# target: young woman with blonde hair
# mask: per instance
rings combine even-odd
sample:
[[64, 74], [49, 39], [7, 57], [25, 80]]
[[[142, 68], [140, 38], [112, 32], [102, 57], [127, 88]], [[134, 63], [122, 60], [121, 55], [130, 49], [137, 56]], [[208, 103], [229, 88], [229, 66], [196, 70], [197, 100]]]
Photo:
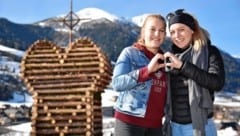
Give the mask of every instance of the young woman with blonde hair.
[[166, 92], [167, 88], [166, 79], [166, 73], [164, 72], [163, 53], [160, 48], [161, 45], [165, 39], [166, 33], [166, 26], [165, 19], [160, 15], [156, 14], [152, 14], [147, 16], [145, 20], [141, 29], [141, 33], [138, 41], [131, 46], [124, 48], [117, 60], [113, 73], [112, 82], [113, 89], [119, 92], [119, 95], [115, 107], [115, 116], [116, 120], [115, 129], [115, 136], [162, 136], [162, 118], [164, 114], [163, 108], [164, 110]]
[[172, 69], [169, 73], [170, 75], [170, 82], [166, 107], [166, 124], [170, 123], [171, 131], [163, 131], [166, 132], [171, 132], [173, 136], [216, 136], [217, 134], [216, 128], [213, 119], [213, 110], [214, 92], [219, 91], [223, 88], [225, 81], [225, 77], [224, 66], [221, 54], [217, 48], [211, 44], [209, 34], [205, 30], [200, 27], [196, 18], [180, 9], [173, 13], [169, 13], [167, 17], [170, 36], [173, 43], [171, 52], [164, 53], [164, 57], [169, 59], [169, 61], [166, 65]]

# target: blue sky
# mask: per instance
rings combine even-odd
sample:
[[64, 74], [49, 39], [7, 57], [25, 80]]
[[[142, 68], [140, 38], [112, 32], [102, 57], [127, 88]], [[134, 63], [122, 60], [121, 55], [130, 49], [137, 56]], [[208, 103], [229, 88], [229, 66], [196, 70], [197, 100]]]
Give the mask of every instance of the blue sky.
[[[236, 55], [240, 56], [240, 46], [238, 45], [240, 42], [240, 0], [211, 0], [207, 1], [203, 0], [73, 0], [73, 11], [76, 12], [84, 8], [92, 7], [99, 8], [106, 11], [119, 17], [124, 17], [129, 18], [143, 14], [148, 13], [160, 13], [165, 16], [169, 12], [171, 12], [179, 8], [184, 8], [188, 12], [193, 14], [199, 20], [200, 24], [210, 32], [212, 41], [218, 47], [223, 50], [232, 55]], [[8, 19], [13, 22], [17, 23], [26, 24], [35, 22], [69, 12], [70, 8], [70, 0], [0, 0], [0, 17], [4, 17]]]

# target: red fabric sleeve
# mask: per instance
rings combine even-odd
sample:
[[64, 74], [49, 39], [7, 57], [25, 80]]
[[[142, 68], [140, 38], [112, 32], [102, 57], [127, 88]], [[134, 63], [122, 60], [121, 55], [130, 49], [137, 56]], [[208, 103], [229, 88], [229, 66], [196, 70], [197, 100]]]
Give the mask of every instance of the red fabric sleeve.
[[148, 72], [147, 66], [144, 67], [139, 70], [140, 71], [139, 74], [138, 82], [144, 82], [152, 78], [153, 74]]

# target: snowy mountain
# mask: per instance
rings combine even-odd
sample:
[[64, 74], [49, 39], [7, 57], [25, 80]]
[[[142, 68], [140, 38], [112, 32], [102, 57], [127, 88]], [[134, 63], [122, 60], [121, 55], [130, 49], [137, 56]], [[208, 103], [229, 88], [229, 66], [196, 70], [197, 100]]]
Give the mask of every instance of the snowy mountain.
[[116, 16], [107, 12], [106, 12], [103, 10], [96, 8], [85, 8], [81, 10], [80, 9], [77, 13], [76, 11], [76, 15], [77, 15], [83, 19], [88, 19], [95, 20], [103, 18], [105, 18], [113, 22], [117, 20], [119, 20], [121, 19]]
[[236, 59], [240, 64], [240, 55], [233, 55], [234, 59], [235, 57]]
[[131, 19], [131, 21], [140, 27], [144, 24], [143, 23], [144, 19], [150, 14], [144, 14], [142, 15], [136, 16]]
[[23, 51], [18, 50], [13, 48], [10, 48], [6, 46], [0, 44], [0, 51], [1, 51], [7, 52], [13, 55], [15, 55], [19, 57], [22, 57], [23, 56], [25, 52]]
[[[4, 69], [10, 71], [11, 71], [10, 75], [17, 75], [19, 74], [19, 70], [20, 66], [19, 62], [13, 59], [16, 57], [20, 57], [19, 58], [18, 60], [20, 60], [24, 54], [24, 52], [16, 49], [10, 48], [6, 46], [2, 45], [0, 45], [0, 51], [2, 54], [0, 57], [0, 73], [3, 73], [7, 71], [4, 71]], [[3, 55], [3, 53], [9, 54], [7, 55]], [[13, 56], [14, 58], [10, 57]]]
[[[83, 20], [75, 27], [73, 34], [73, 39], [81, 37], [88, 37], [96, 43], [106, 54], [114, 63], [124, 47], [131, 46], [137, 39], [140, 31], [140, 27], [144, 19], [148, 14], [145, 14], [133, 17], [132, 19], [126, 19], [122, 17], [118, 17], [112, 14], [96, 8], [87, 8], [79, 10], [76, 14], [82, 19], [87, 18], [87, 20]], [[0, 44], [6, 45], [6, 46], [22, 50], [23, 51], [27, 50], [29, 46], [37, 40], [42, 39], [48, 40], [53, 42], [60, 46], [64, 47], [68, 45], [69, 39], [69, 29], [61, 21], [68, 13], [60, 15], [56, 15], [55, 17], [42, 20], [32, 24], [23, 25], [14, 23], [6, 19], [0, 18], [0, 28], [1, 32], [0, 37]], [[239, 72], [240, 65], [239, 61], [227, 53], [223, 51], [221, 51], [224, 60], [226, 72], [226, 84], [223, 90], [226, 91], [230, 91], [235, 93], [239, 92], [240, 88], [239, 84], [240, 76], [240, 70]], [[169, 46], [169, 42], [166, 41], [165, 45]]]
[[[105, 19], [109, 21], [115, 23], [113, 22], [131, 23], [135, 23], [128, 20], [123, 17], [122, 18], [118, 17], [115, 15], [109, 13], [103, 10], [96, 8], [85, 8], [78, 11], [79, 12], [74, 13], [73, 17], [75, 17], [77, 16], [78, 17], [73, 19], [79, 19], [80, 21], [73, 29], [77, 31], [83, 23], [95, 21], [100, 20], [104, 21]], [[68, 32], [69, 32], [69, 29], [64, 26], [63, 22], [63, 18], [68, 19], [69, 13], [65, 14], [57, 15], [56, 17], [52, 18], [51, 18], [37, 22], [34, 24], [45, 27], [48, 26], [54, 26], [54, 27], [57, 31]], [[74, 16], [75, 14], [76, 16]]]

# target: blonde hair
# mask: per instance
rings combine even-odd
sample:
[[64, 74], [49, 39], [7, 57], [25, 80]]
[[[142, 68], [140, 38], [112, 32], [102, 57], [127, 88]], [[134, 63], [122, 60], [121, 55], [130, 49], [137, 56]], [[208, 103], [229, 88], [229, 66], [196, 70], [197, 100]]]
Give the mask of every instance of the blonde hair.
[[145, 19], [141, 28], [140, 34], [138, 39], [137, 42], [138, 43], [142, 44], [143, 46], [145, 44], [145, 40], [144, 40], [143, 36], [145, 29], [146, 23], [148, 20], [153, 18], [158, 19], [162, 21], [165, 29], [166, 29], [166, 23], [165, 19], [162, 15], [158, 14], [152, 14], [148, 15]]
[[192, 41], [193, 45], [193, 49], [197, 51], [198, 51], [202, 48], [200, 47], [207, 45], [209, 38], [209, 33], [204, 29], [200, 27], [198, 22], [196, 18], [193, 17], [194, 19], [195, 28], [193, 29], [195, 29], [193, 35], [192, 39], [193, 39]]

